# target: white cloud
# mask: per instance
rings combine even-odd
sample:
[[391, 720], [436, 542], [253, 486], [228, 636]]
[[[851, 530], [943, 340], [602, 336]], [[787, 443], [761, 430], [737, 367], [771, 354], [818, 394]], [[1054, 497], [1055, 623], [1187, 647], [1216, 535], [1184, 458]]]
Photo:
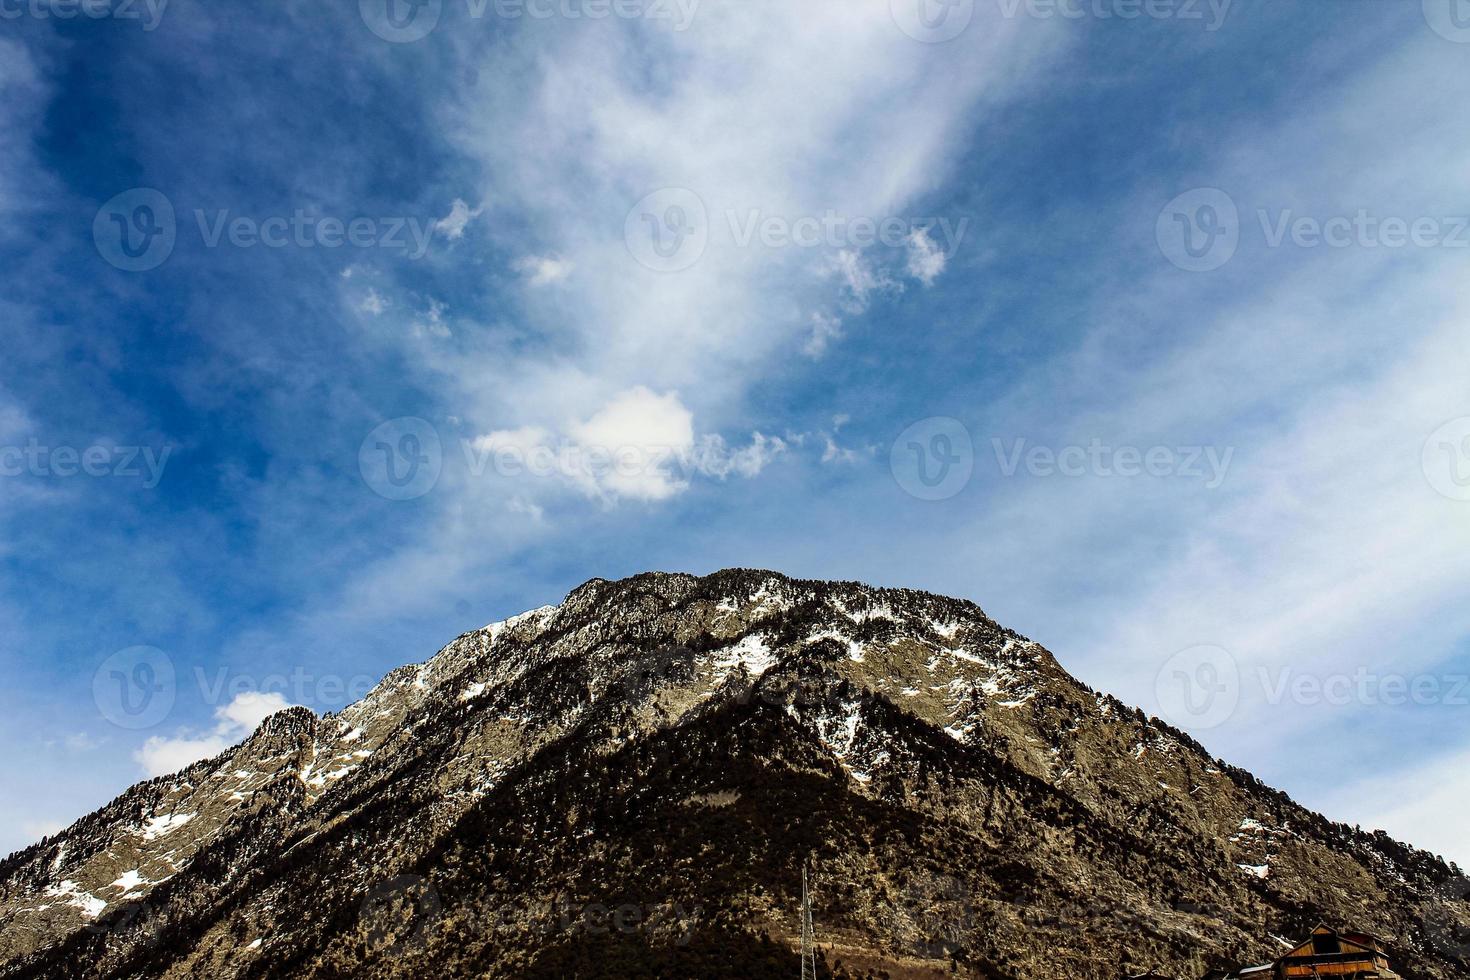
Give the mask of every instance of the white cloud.
[[434, 228], [451, 241], [462, 238], [469, 223], [483, 213], [484, 206], [472, 210], [463, 199], [454, 199], [449, 214], [435, 222]]
[[[33, 140], [35, 128], [40, 124], [49, 93], [41, 72], [26, 45], [18, 40], [0, 38], [0, 109], [0, 122], [7, 134], [7, 139], [0, 146], [0, 208], [8, 212], [26, 212], [51, 191], [54, 182], [48, 170], [35, 162]], [[0, 239], [19, 232], [25, 222], [7, 221], [0, 229]]]
[[665, 499], [687, 489], [687, 482], [673, 472], [673, 465], [679, 457], [688, 453], [694, 442], [693, 416], [674, 391], [659, 395], [641, 386], [618, 395], [588, 420], [573, 427], [572, 436], [581, 447], [599, 447], [615, 456], [626, 453], [638, 463], [625, 469], [615, 465], [602, 482], [603, 489], [617, 496], [648, 500]]
[[[735, 4], [704, 10], [688, 31], [617, 36], [578, 27], [528, 39], [526, 95], [512, 100], [466, 99], [450, 122], [490, 175], [481, 195], [514, 217], [499, 244], [524, 255], [523, 227], [532, 227], [549, 248], [514, 265], [534, 283], [562, 277], [564, 302], [532, 314], [528, 329], [543, 329], [557, 339], [553, 357], [540, 345], [509, 355], [501, 349], [434, 365], [459, 381], [468, 419], [547, 418], [569, 409], [585, 419], [616, 394], [636, 386], [682, 392], [695, 414], [730, 417], [740, 411], [747, 385], [794, 344], [817, 357], [836, 337], [837, 317], [857, 314], [879, 289], [899, 288], [885, 268], [904, 269], [906, 249], [874, 245], [861, 252], [834, 241], [807, 248], [742, 247], [725, 216], [755, 211], [794, 222], [831, 213], [877, 218], [917, 214], [952, 164], [955, 146], [1045, 64], [1044, 53], [1073, 43], [1068, 32], [1023, 30], [998, 15], [940, 49], [916, 43], [894, 25], [888, 0], [853, 0], [842, 5], [755, 7]], [[678, 199], [704, 218], [708, 246], [692, 265], [673, 273], [641, 266], [625, 237], [634, 203], [661, 188], [686, 188]], [[483, 54], [466, 38], [465, 57], [504, 60], [504, 53]], [[654, 76], [643, 70], [651, 59], [665, 68]], [[836, 314], [813, 321], [811, 310]]]
[[843, 447], [838, 444], [832, 434], [822, 433], [824, 447], [821, 459], [821, 463], [854, 464], [866, 457], [870, 457], [876, 453], [878, 447], [872, 446], [860, 448]]
[[195, 737], [183, 736], [169, 738], [158, 736], [150, 737], [134, 756], [149, 778], [175, 773], [201, 760], [213, 757], [228, 749], [233, 741], [222, 736], [207, 735]]
[[843, 306], [851, 313], [860, 314], [866, 311], [872, 294], [880, 290], [899, 288], [883, 270], [876, 268], [872, 261], [859, 251], [852, 249], [843, 249], [833, 257], [833, 267], [847, 291]]
[[811, 332], [803, 348], [804, 354], [815, 359], [822, 356], [831, 342], [841, 337], [842, 320], [824, 313], [813, 313], [810, 319]]
[[279, 692], [245, 692], [240, 694], [229, 704], [218, 710], [216, 714], [222, 725], [228, 726], [228, 733], [249, 734], [269, 717], [292, 706]]
[[516, 261], [515, 270], [526, 278], [532, 287], [542, 287], [566, 280], [573, 270], [573, 262], [552, 256], [528, 256]]
[[662, 502], [687, 490], [694, 474], [722, 481], [733, 475], [751, 479], [787, 451], [783, 440], [755, 432], [747, 447], [733, 448], [718, 433], [696, 436], [693, 416], [676, 392], [657, 393], [641, 385], [617, 394], [587, 419], [569, 424], [562, 436], [540, 426], [495, 431], [476, 438], [472, 448], [502, 473], [554, 478], [606, 503], [621, 499]]
[[76, 732], [65, 737], [64, 744], [68, 750], [77, 753], [83, 753], [92, 751], [101, 746], [105, 740], [100, 740], [85, 732]]
[[545, 517], [544, 508], [537, 504], [521, 497], [513, 497], [506, 507], [512, 513], [522, 515], [530, 519], [534, 523], [539, 524], [543, 522]]
[[690, 457], [694, 468], [702, 474], [722, 480], [733, 474], [748, 479], [759, 475], [765, 468], [787, 453], [786, 442], [778, 437], [768, 437], [759, 432], [754, 432], [750, 446], [731, 450], [720, 435], [705, 435], [693, 450]]
[[[0, 439], [8, 442], [19, 441], [26, 433], [34, 430], [33, 424], [27, 412], [18, 405], [12, 402], [0, 400]], [[0, 393], [0, 399], [5, 397]]]
[[216, 727], [208, 733], [182, 731], [171, 737], [155, 736], [149, 738], [133, 756], [149, 777], [177, 772], [200, 760], [216, 756], [249, 735], [268, 717], [291, 706], [280, 693], [273, 692], [244, 692], [215, 711]]
[[428, 302], [428, 309], [422, 316], [415, 319], [412, 328], [413, 335], [420, 338], [429, 337], [440, 339], [446, 339], [453, 336], [452, 332], [443, 319], [443, 314], [446, 308], [445, 304], [432, 298]]
[[927, 229], [919, 228], [910, 233], [907, 245], [907, 270], [910, 276], [922, 282], [926, 287], [931, 286], [946, 267], [947, 257], [930, 236]]
[[381, 315], [387, 309], [388, 303], [375, 289], [370, 289], [367, 295], [358, 307], [360, 311], [375, 316]]

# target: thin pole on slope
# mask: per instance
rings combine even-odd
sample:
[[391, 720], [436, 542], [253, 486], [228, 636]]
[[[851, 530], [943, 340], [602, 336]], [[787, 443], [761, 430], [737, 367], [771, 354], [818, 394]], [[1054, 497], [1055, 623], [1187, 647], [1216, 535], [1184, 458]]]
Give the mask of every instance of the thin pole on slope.
[[817, 980], [816, 970], [814, 929], [811, 908], [807, 864], [804, 862], [802, 870], [802, 924], [801, 947], [801, 980]]

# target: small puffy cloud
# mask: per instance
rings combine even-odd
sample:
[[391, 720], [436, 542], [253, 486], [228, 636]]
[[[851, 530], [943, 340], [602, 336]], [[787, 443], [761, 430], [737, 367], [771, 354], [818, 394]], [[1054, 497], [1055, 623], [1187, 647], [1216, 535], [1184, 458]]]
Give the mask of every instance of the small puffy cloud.
[[831, 435], [824, 434], [824, 449], [821, 459], [821, 463], [855, 463], [860, 457], [860, 453], [856, 450], [839, 446]]
[[216, 728], [208, 732], [180, 731], [172, 737], [153, 736], [133, 755], [149, 777], [175, 773], [198, 761], [218, 755], [250, 734], [268, 717], [291, 706], [282, 695], [276, 692], [243, 692], [231, 702], [216, 709]]
[[441, 339], [446, 339], [453, 336], [452, 332], [442, 318], [446, 307], [444, 303], [430, 298], [429, 303], [429, 308], [423, 315], [415, 320], [413, 326], [413, 332], [416, 337], [431, 337]]
[[196, 737], [150, 737], [134, 756], [149, 778], [176, 773], [201, 760], [219, 755], [234, 743], [222, 736], [205, 735]]
[[49, 738], [44, 740], [42, 744], [48, 748], [65, 748], [68, 752], [80, 754], [93, 751], [105, 743], [105, 739], [98, 739], [86, 732], [75, 732], [59, 738]]
[[13, 440], [32, 428], [32, 423], [27, 413], [18, 405], [0, 400], [0, 439]]
[[[784, 440], [754, 432], [750, 445], [733, 448], [718, 434], [696, 435], [692, 414], [676, 392], [657, 393], [640, 385], [617, 394], [587, 419], [572, 424], [563, 436], [538, 426], [495, 431], [477, 438], [472, 444], [481, 461], [503, 475], [556, 478], [594, 499], [608, 503], [617, 500], [664, 501], [688, 489], [692, 477], [701, 476], [722, 481], [732, 476], [752, 478], [788, 450]], [[519, 498], [511, 503], [512, 509], [539, 521], [544, 514], [540, 507]]]
[[528, 454], [537, 449], [549, 445], [551, 441], [551, 435], [548, 430], [534, 425], [520, 428], [508, 430], [499, 430], [477, 437], [473, 443], [474, 448], [481, 453], [511, 453]]
[[948, 258], [930, 236], [927, 229], [919, 228], [912, 231], [907, 240], [907, 270], [909, 275], [923, 283], [926, 287], [931, 285], [945, 269]]
[[544, 522], [544, 508], [533, 502], [521, 497], [514, 497], [509, 502], [506, 507], [510, 512], [527, 517], [534, 524], [540, 524]]
[[64, 744], [69, 751], [77, 753], [89, 752], [101, 746], [103, 741], [95, 738], [86, 732], [77, 732], [65, 737]]
[[469, 223], [483, 213], [484, 206], [472, 210], [465, 201], [456, 198], [452, 203], [450, 213], [434, 223], [434, 229], [442, 234], [451, 241], [461, 239]]
[[[682, 492], [689, 485], [675, 471], [672, 465], [679, 457], [687, 455], [694, 445], [693, 416], [674, 391], [661, 395], [639, 385], [616, 396], [589, 419], [573, 428], [572, 435], [578, 445], [608, 453], [614, 462], [599, 482], [604, 490], [616, 496], [645, 500], [663, 500]], [[618, 460], [627, 460], [627, 465], [619, 465]]]
[[387, 308], [388, 304], [376, 290], [370, 289], [367, 295], [359, 305], [359, 311], [375, 316], [381, 315]]
[[279, 692], [245, 692], [240, 694], [229, 704], [218, 710], [216, 714], [223, 725], [228, 725], [231, 731], [238, 731], [245, 734], [252, 732], [267, 718], [290, 707], [290, 703]]
[[876, 267], [859, 252], [853, 249], [845, 249], [838, 252], [834, 258], [832, 267], [847, 292], [845, 307], [854, 314], [865, 312], [872, 294], [878, 291], [897, 287], [885, 271]]
[[722, 480], [733, 474], [748, 479], [757, 476], [765, 467], [787, 453], [786, 442], [778, 437], [768, 437], [759, 432], [754, 432], [750, 446], [732, 450], [720, 435], [705, 435], [690, 457], [694, 468], [701, 474]]
[[802, 351], [808, 356], [815, 359], [822, 356], [831, 342], [842, 336], [842, 322], [839, 318], [821, 313], [814, 313], [811, 318], [811, 332]]
[[515, 270], [528, 280], [529, 285], [533, 287], [541, 287], [561, 282], [570, 275], [574, 267], [573, 262], [554, 256], [526, 256], [515, 263]]

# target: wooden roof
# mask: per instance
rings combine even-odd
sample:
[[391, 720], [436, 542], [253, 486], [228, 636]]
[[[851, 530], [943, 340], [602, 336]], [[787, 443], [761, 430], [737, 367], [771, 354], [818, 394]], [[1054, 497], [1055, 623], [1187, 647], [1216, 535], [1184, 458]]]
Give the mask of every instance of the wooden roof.
[[1377, 941], [1368, 934], [1356, 932], [1340, 932], [1320, 923], [1312, 931], [1308, 938], [1297, 945], [1281, 958], [1286, 959], [1316, 955], [1312, 946], [1317, 936], [1330, 935], [1337, 939], [1342, 946], [1344, 953], [1358, 952], [1369, 955], [1379, 953]]

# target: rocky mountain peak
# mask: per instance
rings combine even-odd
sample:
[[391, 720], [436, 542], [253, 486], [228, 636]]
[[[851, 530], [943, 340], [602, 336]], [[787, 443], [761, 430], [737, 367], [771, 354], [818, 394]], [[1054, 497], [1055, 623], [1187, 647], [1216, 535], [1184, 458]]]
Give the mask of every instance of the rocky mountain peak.
[[[659, 573], [582, 584], [562, 601], [460, 636], [429, 660], [392, 670], [363, 700], [325, 718], [298, 707], [273, 715], [244, 743], [175, 776], [142, 784], [64, 832], [0, 864], [0, 977], [245, 976], [482, 976], [769, 975], [795, 963], [793, 897], [804, 862], [814, 865], [817, 918], [828, 941], [826, 976], [1110, 977], [1145, 962], [1183, 975], [1275, 954], [1284, 940], [1324, 919], [1384, 936], [1406, 977], [1464, 977], [1470, 884], [1434, 856], [1330, 822], [1210, 755], [1185, 735], [1079, 683], [1043, 647], [993, 622], [973, 603], [929, 594], [737, 569], [705, 576]], [[588, 926], [588, 909], [623, 910], [622, 927]]]

